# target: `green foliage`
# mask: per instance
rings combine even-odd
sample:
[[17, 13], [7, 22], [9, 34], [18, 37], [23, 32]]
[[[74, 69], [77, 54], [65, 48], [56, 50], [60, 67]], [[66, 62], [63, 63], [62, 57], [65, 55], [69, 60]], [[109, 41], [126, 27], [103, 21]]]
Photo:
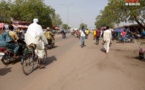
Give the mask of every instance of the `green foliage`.
[[57, 14], [56, 14], [53, 19], [53, 26], [57, 26], [62, 24], [62, 22], [60, 16]]
[[87, 30], [87, 25], [83, 23], [81, 23], [79, 28], [81, 29], [84, 25], [85, 30], [86, 28]]
[[[30, 22], [34, 19], [32, 18], [37, 18], [39, 19], [39, 23], [44, 26], [50, 26], [48, 27], [55, 26], [56, 24], [59, 25], [61, 25], [62, 21], [61, 21], [60, 17], [58, 17], [59, 16], [55, 14], [55, 10], [49, 6], [48, 6], [45, 4], [44, 4], [43, 0], [16, 0], [13, 2], [10, 1], [12, 0], [7, 1], [3, 0], [0, 3], [0, 11], [3, 13], [0, 13], [0, 21], [2, 17], [7, 19], [4, 21], [5, 20], [1, 20], [5, 22], [8, 21], [9, 22], [11, 17], [15, 19], [15, 20], [19, 20], [28, 21]], [[58, 18], [56, 19], [55, 19], [56, 17]], [[60, 23], [56, 23], [58, 22]]]
[[0, 14], [0, 21], [9, 22], [10, 22], [10, 15], [11, 11], [10, 13], [11, 6], [10, 1], [5, 2], [7, 1], [3, 0], [1, 0], [0, 5], [0, 9], [1, 13]]
[[70, 28], [67, 24], [63, 24], [62, 27], [64, 29], [70, 29]]
[[114, 23], [127, 22], [127, 21], [132, 22], [136, 21], [139, 25], [142, 25], [144, 23], [145, 13], [145, 0], [140, 0], [140, 4], [142, 5], [138, 6], [126, 6], [125, 4], [125, 0], [109, 0], [108, 5], [103, 9], [105, 10], [101, 11], [100, 16], [99, 14], [96, 18], [96, 24], [95, 22], [96, 27], [100, 27], [104, 25], [109, 25], [107, 26], [113, 27]]

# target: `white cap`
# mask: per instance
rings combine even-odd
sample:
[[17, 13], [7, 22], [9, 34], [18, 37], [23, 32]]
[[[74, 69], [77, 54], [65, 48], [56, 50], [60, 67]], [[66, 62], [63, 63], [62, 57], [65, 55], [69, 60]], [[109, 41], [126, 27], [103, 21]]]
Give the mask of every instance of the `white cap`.
[[36, 19], [35, 17], [33, 20], [33, 23], [37, 23], [38, 21], [37, 17]]

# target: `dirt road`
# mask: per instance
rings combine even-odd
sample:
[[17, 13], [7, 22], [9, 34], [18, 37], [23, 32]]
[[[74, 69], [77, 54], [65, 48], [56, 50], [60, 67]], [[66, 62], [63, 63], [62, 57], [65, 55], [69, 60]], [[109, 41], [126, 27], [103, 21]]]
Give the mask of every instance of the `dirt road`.
[[109, 54], [106, 55], [105, 53], [101, 51], [102, 47], [103, 47], [101, 43], [99, 45], [95, 45], [95, 42], [90, 34], [89, 39], [86, 40], [86, 47], [82, 48], [80, 47], [80, 43], [79, 39], [74, 37], [70, 35], [68, 35], [66, 39], [62, 39], [60, 35], [58, 35], [56, 39], [56, 47], [52, 49], [48, 50], [48, 60], [44, 69], [38, 69], [34, 71], [34, 72], [27, 76], [23, 74], [20, 62], [6, 66], [4, 66], [0, 61], [0, 90], [145, 90], [145, 62], [136, 58], [137, 54], [138, 44], [136, 43], [125, 43], [125, 44], [113, 42]]

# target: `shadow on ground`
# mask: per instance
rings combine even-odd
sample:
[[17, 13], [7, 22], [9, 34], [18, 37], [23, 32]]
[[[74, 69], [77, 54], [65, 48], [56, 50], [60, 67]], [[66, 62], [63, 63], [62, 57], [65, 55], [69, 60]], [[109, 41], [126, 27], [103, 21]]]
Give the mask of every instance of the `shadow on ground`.
[[0, 71], [0, 76], [3, 76], [10, 72], [11, 72], [11, 68], [1, 68]]
[[100, 49], [100, 50], [105, 53], [106, 53], [106, 50], [103, 48]]
[[46, 60], [45, 66], [50, 64], [54, 62], [55, 61], [57, 61], [57, 58], [54, 56], [50, 56], [52, 57], [47, 57], [47, 62]]
[[135, 58], [135, 59], [140, 61], [145, 62], [145, 60], [144, 59], [139, 57], [140, 56], [137, 56], [133, 58]]
[[139, 55], [132, 54], [130, 55], [124, 55], [125, 58], [133, 60], [138, 60], [144, 62], [145, 62], [145, 60], [143, 58], [139, 57]]
[[57, 48], [59, 46], [52, 46], [54, 47], [48, 46], [47, 45], [47, 50], [49, 50]]
[[45, 62], [42, 66], [38, 67], [35, 68], [36, 71], [38, 68], [41, 69], [45, 69], [47, 65], [48, 65], [54, 62], [55, 61], [57, 61], [57, 58], [54, 56], [50, 56], [52, 57], [47, 57]]
[[125, 50], [117, 49], [112, 49], [110, 50], [119, 51], [123, 51]]

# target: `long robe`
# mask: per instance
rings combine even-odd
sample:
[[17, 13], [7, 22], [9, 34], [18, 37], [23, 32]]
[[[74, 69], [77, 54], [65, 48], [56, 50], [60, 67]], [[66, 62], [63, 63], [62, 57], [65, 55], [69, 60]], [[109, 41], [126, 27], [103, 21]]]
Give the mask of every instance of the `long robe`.
[[25, 35], [25, 41], [28, 46], [33, 43], [34, 44], [36, 45], [36, 51], [35, 51], [39, 58], [43, 58], [43, 57], [45, 53], [44, 52], [45, 44], [48, 44], [47, 40], [45, 36], [42, 28], [39, 24], [35, 23], [31, 23], [33, 24], [29, 25], [27, 31]]
[[105, 30], [103, 34], [103, 40], [105, 41], [104, 46], [104, 47], [106, 51], [107, 54], [109, 52], [109, 48], [110, 42], [112, 38], [112, 31], [111, 33], [112, 29], [107, 29], [109, 30]]

